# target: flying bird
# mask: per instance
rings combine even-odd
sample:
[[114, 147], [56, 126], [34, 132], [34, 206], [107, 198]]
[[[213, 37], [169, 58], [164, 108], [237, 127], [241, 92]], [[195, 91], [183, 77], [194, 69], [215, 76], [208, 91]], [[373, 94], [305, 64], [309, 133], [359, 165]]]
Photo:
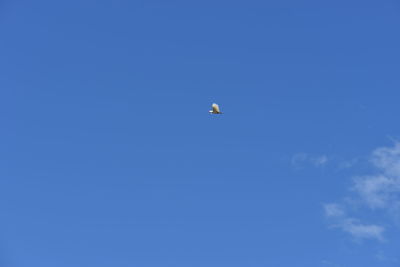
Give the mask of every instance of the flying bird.
[[214, 114], [222, 114], [222, 113], [219, 108], [219, 105], [214, 103], [212, 105], [212, 110], [209, 111], [209, 113]]

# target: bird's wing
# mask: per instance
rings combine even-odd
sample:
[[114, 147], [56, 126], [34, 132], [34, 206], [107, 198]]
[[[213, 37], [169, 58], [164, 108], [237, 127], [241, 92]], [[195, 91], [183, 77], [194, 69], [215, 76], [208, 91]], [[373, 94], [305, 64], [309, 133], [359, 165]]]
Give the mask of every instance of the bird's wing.
[[220, 110], [218, 105], [214, 103], [213, 105], [212, 103], [212, 106], [213, 112], [218, 113], [220, 113]]

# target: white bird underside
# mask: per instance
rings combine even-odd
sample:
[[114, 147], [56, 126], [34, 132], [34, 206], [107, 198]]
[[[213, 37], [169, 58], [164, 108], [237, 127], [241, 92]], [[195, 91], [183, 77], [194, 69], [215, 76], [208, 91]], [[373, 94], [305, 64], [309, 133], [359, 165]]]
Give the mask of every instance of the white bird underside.
[[218, 104], [213, 103], [212, 106], [212, 110], [208, 111], [212, 114], [222, 114], [222, 113], [219, 108]]

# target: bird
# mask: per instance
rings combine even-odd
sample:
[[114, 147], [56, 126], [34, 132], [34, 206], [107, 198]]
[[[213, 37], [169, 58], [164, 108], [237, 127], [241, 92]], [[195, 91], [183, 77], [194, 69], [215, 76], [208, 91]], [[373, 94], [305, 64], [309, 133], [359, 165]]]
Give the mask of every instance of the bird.
[[219, 105], [215, 103], [213, 103], [212, 106], [212, 110], [209, 111], [210, 114], [222, 114], [222, 113], [219, 108]]

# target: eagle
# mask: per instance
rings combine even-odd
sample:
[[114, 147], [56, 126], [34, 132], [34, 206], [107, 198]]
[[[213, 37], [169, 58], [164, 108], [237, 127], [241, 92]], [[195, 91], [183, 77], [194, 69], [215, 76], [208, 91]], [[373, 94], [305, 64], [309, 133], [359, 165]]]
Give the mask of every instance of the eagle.
[[222, 114], [222, 113], [219, 108], [219, 105], [215, 103], [213, 103], [212, 106], [212, 110], [209, 111], [210, 114]]

